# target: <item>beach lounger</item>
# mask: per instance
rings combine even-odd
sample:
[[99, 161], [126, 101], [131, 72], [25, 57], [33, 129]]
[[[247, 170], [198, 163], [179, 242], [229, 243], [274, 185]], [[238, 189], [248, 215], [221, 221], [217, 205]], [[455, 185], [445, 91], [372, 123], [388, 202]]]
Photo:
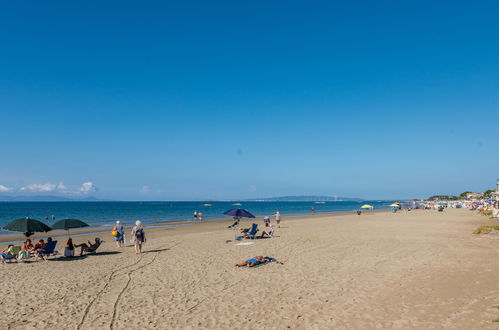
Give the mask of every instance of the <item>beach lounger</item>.
[[56, 250], [55, 249], [57, 242], [58, 241], [51, 241], [46, 244], [45, 249], [40, 251], [40, 256], [46, 260], [49, 256], [54, 256], [58, 254], [58, 251]]
[[21, 247], [19, 246], [11, 246], [7, 251], [7, 253], [1, 255], [1, 263], [9, 262], [12, 261], [12, 260], [17, 262], [17, 257], [21, 249]]
[[258, 224], [253, 223], [251, 228], [250, 231], [245, 234], [245, 237], [250, 239], [254, 239], [256, 236], [257, 231], [258, 233]]
[[[84, 248], [83, 252], [87, 253], [88, 254], [95, 254], [97, 253], [97, 249], [101, 246], [99, 244], [99, 247], [95, 248], [95, 249], [91, 247]], [[101, 242], [103, 242], [102, 240]]]
[[[261, 236], [257, 237], [260, 238], [273, 238], [273, 236], [275, 233], [275, 227], [271, 227], [271, 230], [270, 228], [269, 232], [264, 231]], [[265, 234], [266, 236], [266, 237], [264, 236]]]

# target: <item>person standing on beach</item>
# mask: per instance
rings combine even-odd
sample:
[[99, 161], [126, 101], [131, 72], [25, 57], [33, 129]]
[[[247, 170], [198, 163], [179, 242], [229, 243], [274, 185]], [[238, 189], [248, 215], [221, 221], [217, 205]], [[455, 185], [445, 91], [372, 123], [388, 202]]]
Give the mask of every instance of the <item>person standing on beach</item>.
[[311, 209], [313, 215], [315, 212], [315, 208], [313, 207]]
[[275, 214], [275, 219], [278, 226], [280, 228], [281, 215], [278, 209]]
[[201, 222], [203, 219], [203, 214], [204, 213], [200, 212], [198, 214], [199, 221]]
[[124, 229], [119, 220], [115, 222], [115, 224], [112, 231], [117, 233], [116, 234], [118, 235], [114, 236], [114, 240], [116, 241], [117, 245], [118, 248], [123, 247], [125, 238], [124, 237]]
[[194, 211], [193, 218], [194, 216], [194, 221], [196, 222], [198, 218], [198, 214], [197, 211]]
[[143, 225], [142, 224], [140, 220], [137, 220], [134, 227], [132, 228], [131, 237], [131, 241], [134, 245], [136, 254], [141, 254], [142, 244], [146, 242], [146, 238]]

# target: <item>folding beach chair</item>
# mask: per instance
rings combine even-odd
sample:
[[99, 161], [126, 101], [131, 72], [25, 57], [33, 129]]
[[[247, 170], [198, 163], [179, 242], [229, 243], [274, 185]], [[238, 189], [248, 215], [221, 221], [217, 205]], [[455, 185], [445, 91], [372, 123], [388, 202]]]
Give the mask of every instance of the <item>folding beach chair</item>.
[[17, 258], [18, 254], [21, 249], [21, 247], [19, 246], [11, 246], [7, 251], [7, 253], [6, 254], [2, 254], [1, 262], [4, 263], [8, 261], [10, 261], [9, 262], [13, 260], [17, 262]]
[[256, 238], [256, 234], [258, 231], [258, 224], [253, 223], [251, 228], [250, 231], [245, 234], [246, 236], [246, 238], [252, 239]]
[[40, 256], [46, 260], [49, 256], [54, 256], [58, 254], [58, 251], [56, 250], [55, 249], [57, 242], [58, 241], [51, 241], [47, 243], [44, 250], [40, 251]]

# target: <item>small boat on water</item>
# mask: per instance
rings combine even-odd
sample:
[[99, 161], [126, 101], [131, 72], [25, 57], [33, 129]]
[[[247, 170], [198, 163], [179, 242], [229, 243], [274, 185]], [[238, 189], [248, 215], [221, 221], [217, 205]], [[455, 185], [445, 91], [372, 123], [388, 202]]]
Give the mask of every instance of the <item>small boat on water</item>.
[[213, 205], [211, 204], [202, 204], [202, 206], [206, 207], [210, 207]]
[[240, 206], [243, 204], [237, 203], [235, 203], [231, 205], [235, 206]]
[[317, 201], [319, 202], [315, 202], [315, 204], [325, 204], [325, 202], [323, 201]]

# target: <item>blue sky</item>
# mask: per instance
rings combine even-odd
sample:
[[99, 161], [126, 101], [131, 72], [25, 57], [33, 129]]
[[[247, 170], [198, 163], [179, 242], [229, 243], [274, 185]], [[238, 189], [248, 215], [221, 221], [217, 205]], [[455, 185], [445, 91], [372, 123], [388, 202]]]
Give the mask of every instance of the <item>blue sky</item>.
[[493, 187], [499, 175], [499, 39], [498, 2], [421, 1], [415, 2], [387, 1], [341, 2], [335, 1], [167, 2], [46, 1], [9, 1], [0, 5], [0, 194], [33, 194], [90, 195], [103, 198], [137, 200], [175, 200], [230, 199], [286, 195], [319, 194], [381, 199], [423, 197], [436, 193], [459, 193], [465, 190], [482, 191]]

